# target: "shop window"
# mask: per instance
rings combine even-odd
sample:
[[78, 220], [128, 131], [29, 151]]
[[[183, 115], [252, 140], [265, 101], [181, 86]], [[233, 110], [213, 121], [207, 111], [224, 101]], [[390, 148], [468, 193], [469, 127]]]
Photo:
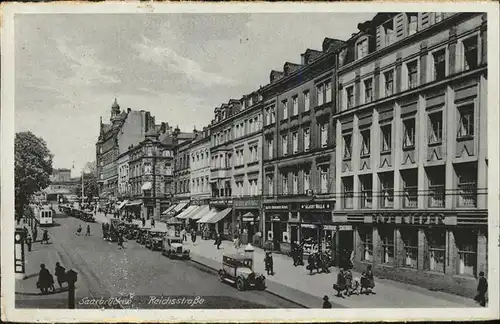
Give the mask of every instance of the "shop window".
[[322, 166], [319, 168], [320, 174], [320, 184], [321, 192], [322, 194], [327, 193], [328, 193], [329, 177], [329, 168], [326, 166]]
[[418, 264], [418, 229], [408, 228], [406, 229], [400, 229], [401, 237], [403, 242], [404, 248], [404, 257], [403, 266], [411, 268], [417, 268]]
[[463, 41], [464, 63], [464, 70], [468, 70], [476, 68], [478, 65], [478, 40], [477, 36], [473, 36], [473, 37], [467, 39]]
[[454, 232], [455, 238], [456, 246], [458, 250], [458, 257], [457, 272], [462, 275], [472, 276], [476, 276], [477, 270], [477, 240], [478, 232], [473, 230], [458, 230]]
[[308, 190], [310, 190], [310, 171], [308, 170], [304, 170], [303, 176], [304, 184], [304, 193], [307, 193]]
[[408, 89], [412, 89], [417, 87], [418, 85], [418, 62], [419, 61], [415, 60], [406, 64], [408, 76]]
[[310, 128], [305, 128], [304, 131], [304, 151], [306, 151], [306, 152], [310, 150]]
[[433, 59], [433, 63], [434, 79], [436, 81], [444, 79], [446, 76], [446, 49], [442, 49], [437, 51], [432, 54]]
[[299, 110], [298, 107], [298, 96], [294, 96], [292, 99], [293, 109], [293, 116], [298, 115]]
[[395, 251], [394, 238], [394, 229], [392, 228], [384, 228], [380, 227], [379, 226], [378, 231], [382, 244], [382, 263], [389, 264], [393, 264], [394, 260]]
[[394, 204], [394, 187], [393, 172], [387, 172], [385, 173], [381, 173], [379, 177], [380, 177], [381, 195], [381, 201], [380, 206], [383, 208], [393, 208]]
[[407, 13], [408, 29], [408, 36], [415, 34], [417, 32], [418, 24], [418, 14], [416, 13]]
[[468, 164], [458, 165], [455, 167], [457, 179], [458, 189], [458, 207], [477, 207], [477, 166], [473, 163], [466, 163]]
[[441, 111], [439, 112], [433, 113], [429, 115], [429, 121], [430, 125], [429, 130], [429, 144], [441, 144], [442, 142], [442, 128], [443, 126], [442, 113]]
[[323, 105], [324, 101], [324, 85], [322, 84], [318, 85], [317, 86], [317, 106], [319, 106]]
[[444, 229], [438, 229], [434, 230], [426, 230], [426, 236], [428, 244], [428, 270], [439, 272], [444, 272], [445, 268], [446, 239], [446, 233]]
[[390, 20], [383, 24], [383, 25], [385, 44], [387, 46], [391, 44], [395, 41], [396, 36], [395, 34], [394, 23], [394, 19], [390, 19]]
[[414, 148], [415, 146], [415, 118], [410, 118], [403, 121], [404, 134], [403, 143], [403, 147], [404, 149], [409, 148]]
[[391, 71], [384, 72], [385, 88], [385, 96], [391, 96], [394, 92], [394, 73], [392, 69]]
[[459, 122], [457, 136], [458, 139], [470, 138], [474, 136], [474, 104], [468, 104], [458, 108], [459, 116]]
[[293, 134], [292, 132], [292, 142], [293, 154], [299, 153], [298, 152], [298, 132], [294, 132]]
[[359, 227], [359, 232], [360, 238], [362, 242], [363, 248], [363, 252], [361, 257], [362, 261], [366, 261], [370, 262], [373, 261], [373, 233], [372, 228], [369, 228]]
[[370, 174], [371, 175], [366, 175], [360, 176], [360, 180], [362, 193], [361, 200], [361, 208], [365, 208], [368, 209], [372, 208], [372, 175]]
[[357, 58], [358, 60], [364, 58], [368, 53], [368, 40], [366, 39], [363, 40], [356, 44], [357, 52]]
[[288, 195], [288, 174], [284, 173], [283, 172], [281, 176], [282, 178], [282, 194], [284, 195]]
[[371, 78], [364, 81], [365, 99], [365, 103], [369, 103], [372, 102], [373, 98], [373, 81]]
[[370, 129], [366, 129], [366, 130], [361, 131], [361, 157], [366, 156], [368, 156], [370, 153], [370, 144], [371, 138], [370, 133]]
[[354, 198], [353, 189], [353, 178], [352, 176], [350, 177], [345, 177], [342, 179], [343, 187], [343, 194], [344, 208], [347, 209], [352, 209], [353, 207], [353, 196]]
[[306, 112], [310, 110], [310, 95], [309, 91], [305, 91], [303, 94], [304, 98], [304, 111]]
[[351, 138], [352, 140], [352, 135], [350, 134], [343, 136], [344, 147], [344, 151], [343, 158], [346, 159], [350, 159], [352, 155], [352, 143]]
[[283, 113], [282, 118], [283, 120], [288, 118], [288, 113], [287, 100], [283, 100], [282, 103], [282, 109]]
[[283, 156], [286, 156], [288, 153], [288, 148], [287, 135], [282, 135], [282, 148]]
[[391, 150], [392, 135], [391, 130], [391, 125], [389, 124], [387, 125], [381, 126], [381, 130], [382, 136], [381, 141], [382, 139], [381, 148], [382, 148], [381, 152], [390, 152]]
[[296, 195], [299, 193], [298, 190], [298, 173], [296, 172], [294, 173], [293, 174], [293, 179], [292, 177], [293, 183], [293, 194]]
[[413, 170], [409, 170], [401, 171], [401, 175], [403, 180], [403, 208], [417, 208], [418, 199], [418, 173], [417, 168]]
[[320, 139], [321, 147], [323, 148], [328, 146], [328, 123], [324, 123], [320, 125]]
[[353, 108], [354, 104], [354, 87], [352, 86], [350, 86], [346, 88], [346, 105], [347, 109], [349, 109]]
[[429, 195], [428, 206], [432, 208], [439, 208], [444, 207], [445, 189], [445, 167], [438, 166], [440, 167], [433, 167], [427, 169], [427, 174], [429, 186]]

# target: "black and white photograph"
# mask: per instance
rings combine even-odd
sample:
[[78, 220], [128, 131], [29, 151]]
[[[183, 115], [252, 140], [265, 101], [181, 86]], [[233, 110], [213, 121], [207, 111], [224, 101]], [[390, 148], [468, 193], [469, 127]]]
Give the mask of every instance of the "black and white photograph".
[[493, 319], [499, 317], [498, 120], [498, 3], [331, 3], [147, 4], [139, 3], [23, 4], [3, 5], [2, 48], [1, 173], [2, 319], [10, 321], [34, 319], [44, 321], [273, 321]]

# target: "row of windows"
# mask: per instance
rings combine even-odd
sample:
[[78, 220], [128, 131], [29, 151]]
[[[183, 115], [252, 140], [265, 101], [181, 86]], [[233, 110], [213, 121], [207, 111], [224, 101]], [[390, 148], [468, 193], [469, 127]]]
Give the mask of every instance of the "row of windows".
[[238, 197], [239, 196], [248, 196], [246, 195], [254, 196], [259, 195], [258, 184], [258, 183], [257, 179], [244, 180], [242, 179], [235, 182], [235, 188], [233, 192], [232, 192], [234, 196]]
[[197, 169], [205, 167], [208, 167], [210, 164], [210, 157], [209, 159], [210, 154], [209, 150], [205, 148], [205, 150], [201, 152], [191, 153], [192, 165], [190, 166], [194, 169]]
[[258, 113], [258, 115], [240, 122], [239, 124], [231, 126], [224, 130], [212, 135], [212, 146], [217, 146], [223, 144], [227, 142], [244, 136], [262, 130], [262, 115]]
[[203, 177], [199, 177], [191, 180], [191, 193], [196, 194], [208, 192], [210, 191], [210, 188], [209, 177], [207, 176]]
[[260, 154], [260, 150], [258, 144], [254, 143], [248, 145], [248, 150], [244, 150], [244, 146], [238, 147], [234, 149], [234, 161], [232, 153], [224, 153], [213, 155], [210, 167], [213, 169], [228, 168], [242, 166], [246, 163], [253, 163], [259, 161]]
[[[266, 174], [266, 183], [265, 194], [270, 196], [277, 195], [292, 195], [307, 194], [311, 188], [311, 169], [305, 169], [305, 170], [290, 172], [283, 172], [279, 174], [279, 178], [281, 185], [276, 191], [275, 184], [275, 178], [274, 174]], [[333, 184], [332, 178], [329, 173], [329, 166], [319, 166], [316, 173], [319, 175], [319, 192], [324, 194], [329, 192]]]

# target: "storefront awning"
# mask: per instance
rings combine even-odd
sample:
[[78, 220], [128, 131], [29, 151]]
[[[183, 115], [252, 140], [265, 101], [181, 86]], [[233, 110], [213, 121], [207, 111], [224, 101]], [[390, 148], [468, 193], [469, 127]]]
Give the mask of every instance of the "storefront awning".
[[141, 189], [142, 191], [147, 190], [151, 190], [152, 188], [152, 183], [150, 182], [146, 182], [142, 185]]
[[188, 207], [178, 215], [174, 217], [176, 217], [178, 219], [186, 219], [187, 216], [189, 216], [189, 214], [195, 210], [198, 206], [190, 206]]
[[207, 219], [207, 223], [208, 223], [214, 224], [220, 221], [226, 217], [232, 210], [232, 208], [227, 208], [218, 213], [214, 216], [208, 220]]
[[136, 206], [142, 205], [142, 201], [140, 200], [137, 200], [129, 202], [126, 204], [127, 207]]
[[165, 215], [171, 212], [177, 205], [173, 204], [175, 205], [171, 205], [168, 209], [163, 212], [162, 211], [162, 215]]
[[175, 207], [173, 211], [176, 212], [178, 212], [182, 210], [188, 203], [187, 202], [185, 203], [180, 203]]
[[252, 212], [248, 212], [243, 215], [242, 216], [242, 217], [247, 218], [256, 217]]
[[119, 210], [123, 208], [128, 202], [128, 200], [125, 200], [121, 202], [118, 207]]
[[208, 212], [209, 214], [210, 209], [208, 205], [202, 205], [204, 206], [199, 206], [199, 208], [195, 210], [192, 214], [189, 215], [189, 218], [193, 220], [198, 220], [205, 216]]
[[182, 224], [182, 222], [176, 218], [174, 217], [169, 218], [166, 222], [169, 225], [173, 225]]
[[196, 222], [198, 223], [208, 223], [206, 222], [217, 214], [220, 211], [214, 208], [212, 209], [211, 209], [202, 217]]

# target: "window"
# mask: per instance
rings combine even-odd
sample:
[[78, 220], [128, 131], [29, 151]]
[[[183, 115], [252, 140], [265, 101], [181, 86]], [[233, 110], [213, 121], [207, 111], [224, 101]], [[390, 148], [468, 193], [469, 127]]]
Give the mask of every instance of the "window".
[[346, 106], [348, 110], [354, 106], [354, 87], [352, 86], [346, 88]]
[[342, 179], [343, 189], [343, 197], [344, 207], [345, 209], [349, 209], [353, 208], [353, 177], [345, 177]]
[[287, 100], [283, 100], [285, 101], [282, 101], [282, 105], [283, 113], [282, 118], [283, 120], [288, 118], [288, 113]]
[[456, 230], [454, 233], [455, 240], [458, 251], [459, 260], [457, 266], [458, 267], [457, 271], [459, 274], [471, 276], [476, 276], [477, 270], [477, 231], [471, 230]]
[[381, 202], [380, 206], [383, 208], [393, 208], [394, 196], [394, 191], [393, 187], [394, 187], [393, 173], [392, 172], [389, 172], [385, 173], [381, 173], [380, 175], [381, 197]]
[[403, 144], [403, 148], [414, 148], [415, 144], [415, 120], [414, 118], [410, 118], [403, 121], [404, 133]]
[[152, 165], [149, 163], [145, 163], [144, 166], [144, 174], [148, 175], [152, 173]]
[[394, 92], [394, 78], [393, 80], [394, 74], [392, 70], [384, 73], [385, 85], [385, 96], [391, 96]]
[[365, 103], [370, 103], [373, 99], [373, 83], [371, 78], [364, 81], [365, 99]]
[[282, 173], [282, 194], [284, 195], [288, 195], [288, 174], [284, 173]]
[[382, 146], [382, 152], [387, 152], [391, 151], [392, 134], [391, 133], [391, 125], [389, 124], [387, 125], [381, 126], [382, 140], [381, 138], [382, 142], [381, 148]]
[[288, 154], [288, 148], [287, 135], [282, 135], [282, 148], [283, 156], [284, 156]]
[[326, 123], [320, 125], [320, 137], [321, 147], [326, 147], [328, 144], [328, 124]]
[[412, 89], [417, 87], [418, 85], [418, 64], [417, 60], [407, 63], [408, 81], [408, 89]]
[[266, 124], [266, 125], [270, 125], [271, 123], [271, 113], [270, 108], [266, 108], [265, 112]]
[[444, 200], [445, 178], [445, 167], [434, 167], [427, 169], [427, 174], [429, 186], [429, 195], [428, 206], [432, 208], [437, 208], [444, 207]]
[[476, 68], [478, 65], [478, 43], [477, 36], [475, 36], [463, 41], [464, 59], [464, 70], [468, 70]]
[[275, 109], [273, 106], [270, 110], [271, 119], [271, 123], [275, 123], [276, 119], [275, 113]]
[[458, 187], [458, 207], [477, 207], [477, 167], [475, 164], [471, 164], [467, 163], [467, 164], [458, 165], [455, 167], [456, 171]]
[[364, 176], [360, 176], [361, 190], [362, 193], [361, 198], [361, 208], [372, 208], [372, 175], [362, 175]]
[[306, 91], [303, 93], [304, 97], [304, 112], [306, 112], [310, 110], [310, 98], [309, 91]]
[[329, 82], [325, 83], [325, 98], [326, 96], [325, 102], [328, 103], [332, 101], [332, 96], [331, 81], [327, 81]]
[[442, 112], [435, 112], [437, 113], [430, 114], [429, 117], [430, 128], [429, 131], [429, 144], [440, 144], [442, 141]]
[[272, 138], [268, 138], [267, 141], [268, 155], [268, 159], [273, 159], [273, 140]]
[[304, 184], [304, 193], [307, 193], [308, 190], [310, 190], [310, 171], [308, 170], [304, 170], [303, 176]]
[[293, 133], [292, 134], [293, 154], [299, 153], [298, 152], [298, 134], [299, 133], [295, 132]]
[[401, 171], [403, 182], [403, 208], [417, 208], [418, 178], [418, 172], [415, 168], [415, 170], [409, 170]]
[[400, 229], [401, 237], [403, 242], [404, 248], [404, 259], [403, 266], [411, 268], [417, 268], [418, 262], [418, 231], [415, 229]]
[[426, 236], [428, 243], [429, 248], [428, 259], [428, 270], [439, 272], [444, 272], [445, 268], [445, 261], [446, 239], [446, 233], [444, 229], [438, 229], [434, 230], [426, 230]]
[[459, 120], [459, 124], [457, 136], [458, 139], [473, 137], [474, 133], [474, 108], [473, 104], [469, 104], [471, 105], [466, 105], [458, 108], [459, 112], [460, 119]]
[[393, 19], [390, 19], [389, 21], [384, 24], [383, 25], [384, 34], [385, 38], [385, 46], [387, 46], [391, 44], [395, 41], [395, 36], [394, 23]]
[[296, 195], [298, 194], [298, 173], [294, 173], [293, 176], [293, 194]]
[[361, 255], [362, 261], [373, 261], [373, 233], [372, 228], [366, 227], [359, 227], [359, 233], [363, 246], [363, 254]]
[[328, 193], [329, 189], [328, 187], [329, 185], [329, 171], [328, 167], [324, 166], [323, 166], [319, 168], [320, 174], [320, 183], [321, 193]]
[[361, 156], [365, 156], [370, 154], [370, 129], [366, 129], [366, 130], [361, 131]]
[[274, 193], [273, 182], [274, 180], [272, 175], [268, 175], [267, 178], [268, 195], [273, 195]]
[[310, 149], [310, 128], [305, 128], [303, 132], [304, 136], [304, 151], [309, 151]]
[[297, 115], [298, 113], [298, 96], [294, 96], [292, 99], [293, 107], [293, 116]]
[[394, 229], [392, 228], [378, 228], [378, 232], [382, 243], [382, 262], [386, 264], [393, 264], [394, 260], [395, 249], [394, 240]]
[[417, 32], [418, 24], [418, 14], [416, 13], [407, 13], [408, 29], [408, 36], [415, 34]]
[[447, 50], [443, 49], [433, 53], [434, 69], [434, 80], [438, 81], [444, 79], [446, 75], [446, 51]]
[[317, 86], [317, 106], [321, 106], [324, 102], [324, 86], [325, 85], [321, 84]]
[[344, 147], [344, 151], [343, 158], [346, 159], [350, 159], [352, 155], [352, 143], [351, 138], [352, 140], [352, 135], [350, 134], [343, 136]]
[[165, 175], [167, 175], [171, 176], [172, 174], [172, 167], [168, 165], [166, 165], [165, 168]]
[[363, 40], [357, 44], [357, 58], [358, 60], [364, 58], [368, 53], [368, 43], [367, 39], [365, 39]]

